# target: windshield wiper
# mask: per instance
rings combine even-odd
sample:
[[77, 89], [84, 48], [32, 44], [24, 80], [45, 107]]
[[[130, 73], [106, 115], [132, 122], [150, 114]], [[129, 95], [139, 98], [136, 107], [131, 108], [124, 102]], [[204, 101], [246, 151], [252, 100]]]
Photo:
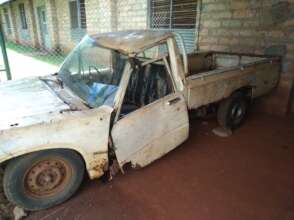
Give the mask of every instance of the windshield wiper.
[[49, 83], [47, 82], [52, 82], [56, 84], [62, 88], [62, 89], [64, 88], [64, 84], [62, 79], [60, 77], [56, 78], [49, 78], [43, 77], [39, 77], [39, 79], [43, 81], [47, 84]]

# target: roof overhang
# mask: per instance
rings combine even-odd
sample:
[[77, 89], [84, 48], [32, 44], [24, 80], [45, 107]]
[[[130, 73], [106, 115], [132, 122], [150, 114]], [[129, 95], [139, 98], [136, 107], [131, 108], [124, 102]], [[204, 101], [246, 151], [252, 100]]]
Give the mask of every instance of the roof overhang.
[[0, 5], [2, 5], [8, 2], [13, 1], [11, 0], [0, 0]]

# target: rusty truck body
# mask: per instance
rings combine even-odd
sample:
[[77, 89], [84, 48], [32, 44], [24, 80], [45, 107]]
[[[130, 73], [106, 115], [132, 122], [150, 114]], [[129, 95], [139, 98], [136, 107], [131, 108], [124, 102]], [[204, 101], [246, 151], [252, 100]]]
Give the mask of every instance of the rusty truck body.
[[218, 116], [221, 126], [236, 128], [244, 118], [250, 100], [270, 92], [278, 83], [280, 72], [280, 63], [279, 58], [215, 52], [197, 52], [187, 55], [180, 37], [170, 32], [144, 31], [123, 31], [125, 32], [107, 33], [84, 37], [81, 42], [65, 60], [58, 73], [45, 77], [30, 78], [0, 83], [0, 161], [5, 170], [4, 179], [4, 191], [10, 201], [29, 210], [36, 210], [50, 207], [66, 200], [74, 193], [80, 184], [85, 170], [91, 179], [98, 178], [108, 173], [117, 164], [122, 171], [125, 164], [130, 164], [134, 167], [143, 167], [156, 160], [183, 143], [189, 137], [189, 123], [188, 110], [204, 108], [214, 105], [219, 109]]

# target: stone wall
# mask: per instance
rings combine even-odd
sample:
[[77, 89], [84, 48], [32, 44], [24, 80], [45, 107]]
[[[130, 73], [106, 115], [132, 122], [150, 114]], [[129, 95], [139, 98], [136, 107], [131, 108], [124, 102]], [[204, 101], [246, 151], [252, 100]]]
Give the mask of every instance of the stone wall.
[[283, 72], [278, 89], [270, 96], [263, 99], [261, 109], [269, 111], [273, 113], [286, 113], [290, 106], [289, 98], [294, 76], [294, 0], [240, 0], [236, 1], [232, 0], [203, 0], [200, 27], [199, 50], [210, 50], [235, 52], [261, 54], [278, 55], [283, 57]]

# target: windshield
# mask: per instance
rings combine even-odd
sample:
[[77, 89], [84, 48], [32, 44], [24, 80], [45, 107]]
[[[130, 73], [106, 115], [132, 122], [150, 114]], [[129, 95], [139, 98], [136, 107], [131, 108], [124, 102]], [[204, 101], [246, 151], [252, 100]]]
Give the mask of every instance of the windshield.
[[91, 107], [95, 108], [104, 105], [113, 106], [115, 94], [116, 94], [127, 59], [127, 57], [116, 51], [100, 47], [96, 44], [95, 40], [88, 36], [86, 36], [74, 50], [70, 54], [63, 64], [59, 72], [59, 75], [64, 82], [65, 85], [69, 87], [72, 91]]

